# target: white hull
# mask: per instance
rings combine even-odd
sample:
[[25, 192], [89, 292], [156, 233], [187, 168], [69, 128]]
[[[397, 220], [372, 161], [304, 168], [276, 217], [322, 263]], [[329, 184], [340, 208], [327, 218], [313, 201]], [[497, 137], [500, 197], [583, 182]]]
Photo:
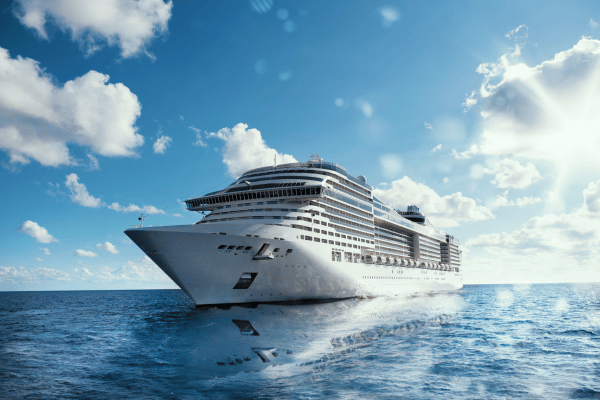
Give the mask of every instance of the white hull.
[[[372, 297], [421, 292], [455, 290], [462, 287], [462, 273], [395, 266], [347, 262], [343, 261], [332, 261], [332, 244], [309, 242], [298, 238], [298, 230], [287, 226], [246, 223], [220, 223], [129, 229], [126, 233], [175, 283], [191, 297], [197, 306], [208, 305], [338, 299], [357, 297]], [[256, 253], [264, 243], [270, 243], [270, 250], [281, 248], [271, 259], [252, 260]], [[241, 276], [247, 273], [257, 274], [248, 289], [233, 289]], [[218, 249], [221, 245], [232, 246], [253, 246], [249, 251]]]

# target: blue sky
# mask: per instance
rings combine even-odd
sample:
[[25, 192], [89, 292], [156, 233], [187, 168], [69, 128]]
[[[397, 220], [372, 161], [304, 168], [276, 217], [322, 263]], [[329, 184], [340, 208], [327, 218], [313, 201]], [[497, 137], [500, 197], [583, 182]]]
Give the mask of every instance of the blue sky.
[[4, 3], [0, 19], [0, 202], [4, 211], [0, 226], [0, 290], [36, 290], [170, 288], [175, 286], [123, 233], [144, 210], [147, 226], [196, 223], [200, 215], [184, 211], [180, 201], [224, 187], [245, 169], [271, 164], [276, 153], [279, 162], [308, 160], [312, 152], [346, 167], [352, 175], [365, 175], [379, 197], [400, 209], [415, 203], [436, 225], [459, 238], [464, 248], [464, 269], [469, 283], [600, 281], [600, 41], [600, 6], [595, 2], [361, 2], [307, 2], [259, 0], [232, 2], [163, 2], [159, 0], [76, 3], [57, 1]]

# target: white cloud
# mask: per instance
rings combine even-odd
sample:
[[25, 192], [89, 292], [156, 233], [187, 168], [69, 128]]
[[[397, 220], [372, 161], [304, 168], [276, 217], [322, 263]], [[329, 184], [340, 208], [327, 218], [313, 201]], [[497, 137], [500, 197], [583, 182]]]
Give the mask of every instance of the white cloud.
[[395, 22], [399, 20], [401, 16], [399, 11], [395, 8], [391, 6], [385, 6], [378, 9], [381, 19], [381, 23], [384, 28], [390, 28]]
[[538, 181], [542, 178], [539, 172], [533, 164], [528, 162], [524, 167], [517, 161], [506, 158], [496, 164], [493, 169], [483, 169], [486, 174], [495, 175], [495, 179], [490, 182], [500, 188], [525, 188]]
[[491, 204], [492, 207], [500, 207], [513, 206], [517, 206], [521, 208], [528, 205], [538, 203], [543, 200], [539, 197], [532, 197], [534, 196], [518, 198], [515, 200], [508, 200], [506, 195], [498, 195], [497, 197]]
[[42, 259], [38, 257], [37, 256], [36, 261], [41, 262], [43, 262], [43, 259]]
[[45, 255], [49, 255], [51, 254], [48, 248], [38, 248], [43, 251]]
[[275, 150], [267, 146], [260, 133], [256, 128], [249, 129], [247, 124], [240, 123], [231, 128], [224, 128], [215, 133], [207, 133], [208, 137], [219, 138], [225, 142], [223, 149], [223, 162], [226, 164], [228, 173], [234, 177], [238, 177], [243, 173], [250, 169], [267, 166], [274, 165], [275, 155], [277, 158], [277, 164], [293, 163], [298, 162], [293, 156], [279, 153]]
[[444, 177], [443, 179], [443, 183], [448, 183], [449, 182], [449, 178], [448, 177]]
[[11, 164], [28, 164], [32, 158], [46, 166], [77, 165], [78, 161], [72, 158], [67, 145], [71, 143], [87, 147], [94, 153], [106, 156], [136, 156], [134, 149], [143, 144], [144, 140], [134, 125], [141, 112], [141, 107], [136, 95], [121, 83], [113, 84], [107, 83], [110, 76], [94, 71], [90, 71], [82, 76], [67, 82], [61, 87], [54, 85], [54, 78], [48, 75], [40, 66], [38, 62], [28, 58], [11, 58], [7, 50], [0, 47], [0, 148], [9, 153]]
[[128, 261], [120, 267], [116, 268], [107, 267], [97, 268], [85, 267], [75, 268], [68, 272], [60, 270], [48, 268], [40, 268], [28, 269], [21, 266], [16, 268], [12, 266], [6, 267], [0, 265], [0, 283], [7, 283], [16, 285], [34, 282], [50, 282], [54, 281], [71, 282], [105, 282], [126, 281], [133, 282], [137, 281], [146, 282], [171, 282], [171, 280], [146, 256], [136, 261]]
[[174, 218], [175, 217], [183, 218], [183, 215], [178, 213], [173, 214]]
[[160, 131], [157, 139], [153, 146], [154, 153], [160, 154], [164, 154], [165, 151], [172, 141], [172, 138], [167, 136], [160, 135]]
[[65, 280], [68, 274], [62, 271], [46, 268], [27, 269], [21, 266], [17, 268], [10, 266], [11, 267], [0, 266], [0, 282], [3, 283], [5, 282], [15, 284], [26, 282], [46, 280]]
[[100, 198], [95, 198], [89, 194], [85, 185], [78, 182], [78, 177], [74, 172], [66, 176], [67, 180], [66, 179], [65, 185], [71, 192], [70, 198], [74, 202], [85, 207], [97, 208], [103, 205], [103, 204]]
[[91, 251], [87, 251], [79, 249], [78, 248], [75, 252], [75, 255], [82, 257], [90, 257], [88, 258], [98, 257], [98, 254], [95, 253]]
[[141, 207], [131, 203], [126, 207], [121, 206], [117, 201], [109, 205], [101, 201], [101, 199], [90, 195], [85, 185], [78, 182], [78, 176], [73, 173], [65, 177], [67, 178], [65, 186], [71, 190], [70, 199], [77, 204], [87, 207], [97, 208], [103, 206], [105, 206], [110, 209], [119, 212], [135, 212], [144, 213], [148, 215], [159, 214], [164, 214], [166, 213], [162, 210], [150, 205], [145, 205]]
[[141, 1], [125, 0], [119, 0], [99, 2], [75, 2], [68, 0], [17, 0], [16, 15], [22, 24], [29, 28], [34, 29], [42, 38], [49, 40], [46, 28], [47, 24], [52, 23], [59, 27], [62, 31], [70, 33], [72, 39], [89, 55], [102, 48], [105, 43], [111, 46], [119, 46], [122, 58], [128, 58], [140, 53], [146, 53], [146, 47], [156, 36], [167, 31], [167, 25], [171, 16], [172, 2], [165, 3], [161, 0], [145, 0]]
[[517, 40], [519, 41], [526, 40], [528, 36], [528, 30], [529, 28], [525, 25], [523, 24], [508, 32], [505, 36], [506, 37], [510, 40]]
[[440, 149], [441, 151], [442, 145], [443, 144], [439, 144], [433, 148], [428, 155], [432, 155], [439, 151]]
[[88, 169], [89, 171], [98, 170], [99, 170], [99, 163], [98, 159], [94, 156], [90, 154], [87, 154], [88, 157], [90, 161]]
[[208, 145], [202, 141], [201, 131], [193, 126], [190, 126], [189, 129], [193, 130], [196, 134], [196, 140], [193, 144], [193, 145], [201, 147], [205, 147]]
[[45, 243], [58, 242], [58, 240], [48, 233], [46, 229], [40, 226], [35, 222], [28, 220], [21, 224], [18, 230], [31, 236], [41, 243]]
[[589, 184], [583, 192], [583, 205], [571, 213], [564, 213], [559, 215], [549, 214], [533, 217], [519, 229], [509, 233], [505, 232], [486, 234], [466, 240], [466, 246], [485, 249], [486, 255], [468, 261], [474, 265], [489, 265], [487, 269], [491, 274], [502, 263], [503, 282], [507, 279], [540, 282], [551, 280], [564, 282], [583, 281], [596, 281], [600, 279], [600, 269], [598, 271], [600, 240], [600, 180]]
[[477, 97], [477, 93], [476, 91], [472, 91], [470, 95], [465, 95], [467, 96], [464, 103], [461, 104], [464, 108], [464, 112], [468, 111], [472, 107], [477, 104], [477, 100], [476, 95]]
[[144, 213], [148, 215], [159, 214], [165, 214], [164, 211], [153, 206], [146, 206], [146, 205], [141, 208], [139, 206], [130, 203], [129, 206], [125, 207], [121, 206], [118, 202], [113, 202], [112, 204], [107, 206], [108, 208], [118, 212], [135, 212]]
[[[523, 63], [512, 64], [506, 55], [502, 56], [497, 63], [484, 63], [477, 68], [477, 72], [483, 75], [483, 81], [476, 95], [483, 120], [483, 129], [478, 143], [471, 148], [484, 155], [500, 156], [511, 155], [536, 160], [548, 160], [556, 169], [556, 190], [560, 191], [565, 182], [571, 181], [570, 177], [579, 176], [581, 171], [600, 170], [600, 140], [598, 134], [600, 130], [600, 86], [600, 41], [584, 37], [571, 49], [558, 53], [551, 59], [531, 68]], [[456, 157], [464, 154], [456, 152]]]
[[485, 220], [495, 217], [489, 208], [482, 206], [476, 204], [475, 200], [464, 196], [459, 192], [441, 197], [432, 189], [421, 183], [416, 183], [406, 176], [401, 179], [394, 181], [389, 189], [374, 189], [373, 194], [377, 197], [385, 201], [397, 209], [404, 209], [409, 205], [417, 205], [426, 216], [438, 227], [452, 227], [457, 226], [462, 222]]
[[111, 243], [107, 241], [103, 244], [97, 244], [97, 248], [105, 250], [111, 253], [112, 254], [119, 254], [119, 252], [112, 243]]
[[597, 28], [600, 26], [600, 24], [592, 19], [590, 19], [589, 24], [592, 29], [596, 29]]
[[452, 149], [452, 153], [451, 154], [457, 159], [469, 159], [476, 155], [480, 153], [480, 151], [477, 145], [473, 144], [474, 145], [471, 145], [469, 149], [463, 152], [458, 152], [454, 149]]
[[433, 128], [431, 124], [426, 122], [425, 121], [424, 125], [426, 129], [434, 130], [433, 129]]
[[385, 154], [381, 156], [380, 155], [379, 159], [382, 170], [382, 173], [386, 179], [392, 179], [396, 178], [402, 169], [403, 165], [401, 158], [395, 154]]
[[513, 53], [511, 54], [514, 58], [521, 55], [521, 50], [526, 43], [528, 36], [528, 30], [529, 28], [525, 25], [520, 25], [520, 26], [508, 32], [505, 36], [507, 38], [515, 43], [515, 47]]

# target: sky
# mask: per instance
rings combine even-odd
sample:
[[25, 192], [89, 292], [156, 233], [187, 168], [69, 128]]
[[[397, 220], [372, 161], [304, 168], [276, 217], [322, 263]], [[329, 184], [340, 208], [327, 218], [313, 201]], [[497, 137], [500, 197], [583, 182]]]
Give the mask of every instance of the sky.
[[175, 284], [123, 234], [145, 213], [145, 226], [193, 224], [202, 216], [185, 210], [183, 201], [224, 187], [248, 169], [280, 163], [309, 160], [312, 153], [345, 167], [352, 176], [365, 175], [378, 197], [399, 210], [415, 203], [434, 224], [461, 240], [465, 283], [600, 282], [600, 4], [595, 1], [556, 2], [350, 1], [309, 2], [274, 0], [180, 2], [115, 0], [101, 2], [17, 0], [0, 5], [0, 206], [0, 291], [176, 288]]

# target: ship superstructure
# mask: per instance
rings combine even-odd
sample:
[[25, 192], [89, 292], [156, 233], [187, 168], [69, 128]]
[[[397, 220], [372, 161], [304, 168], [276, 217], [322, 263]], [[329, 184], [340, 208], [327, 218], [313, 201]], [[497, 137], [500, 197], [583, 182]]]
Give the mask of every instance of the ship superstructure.
[[372, 195], [372, 188], [363, 176], [353, 177], [341, 166], [315, 156], [308, 162], [287, 164], [253, 169], [245, 173], [224, 189], [185, 201], [188, 210], [207, 213], [198, 223], [191, 225], [130, 229], [125, 232], [151, 259], [193, 299], [198, 306], [237, 303], [279, 302], [377, 296], [436, 290], [450, 290], [462, 287], [461, 252], [457, 240], [436, 228], [415, 206], [409, 206], [407, 211], [397, 211]]

